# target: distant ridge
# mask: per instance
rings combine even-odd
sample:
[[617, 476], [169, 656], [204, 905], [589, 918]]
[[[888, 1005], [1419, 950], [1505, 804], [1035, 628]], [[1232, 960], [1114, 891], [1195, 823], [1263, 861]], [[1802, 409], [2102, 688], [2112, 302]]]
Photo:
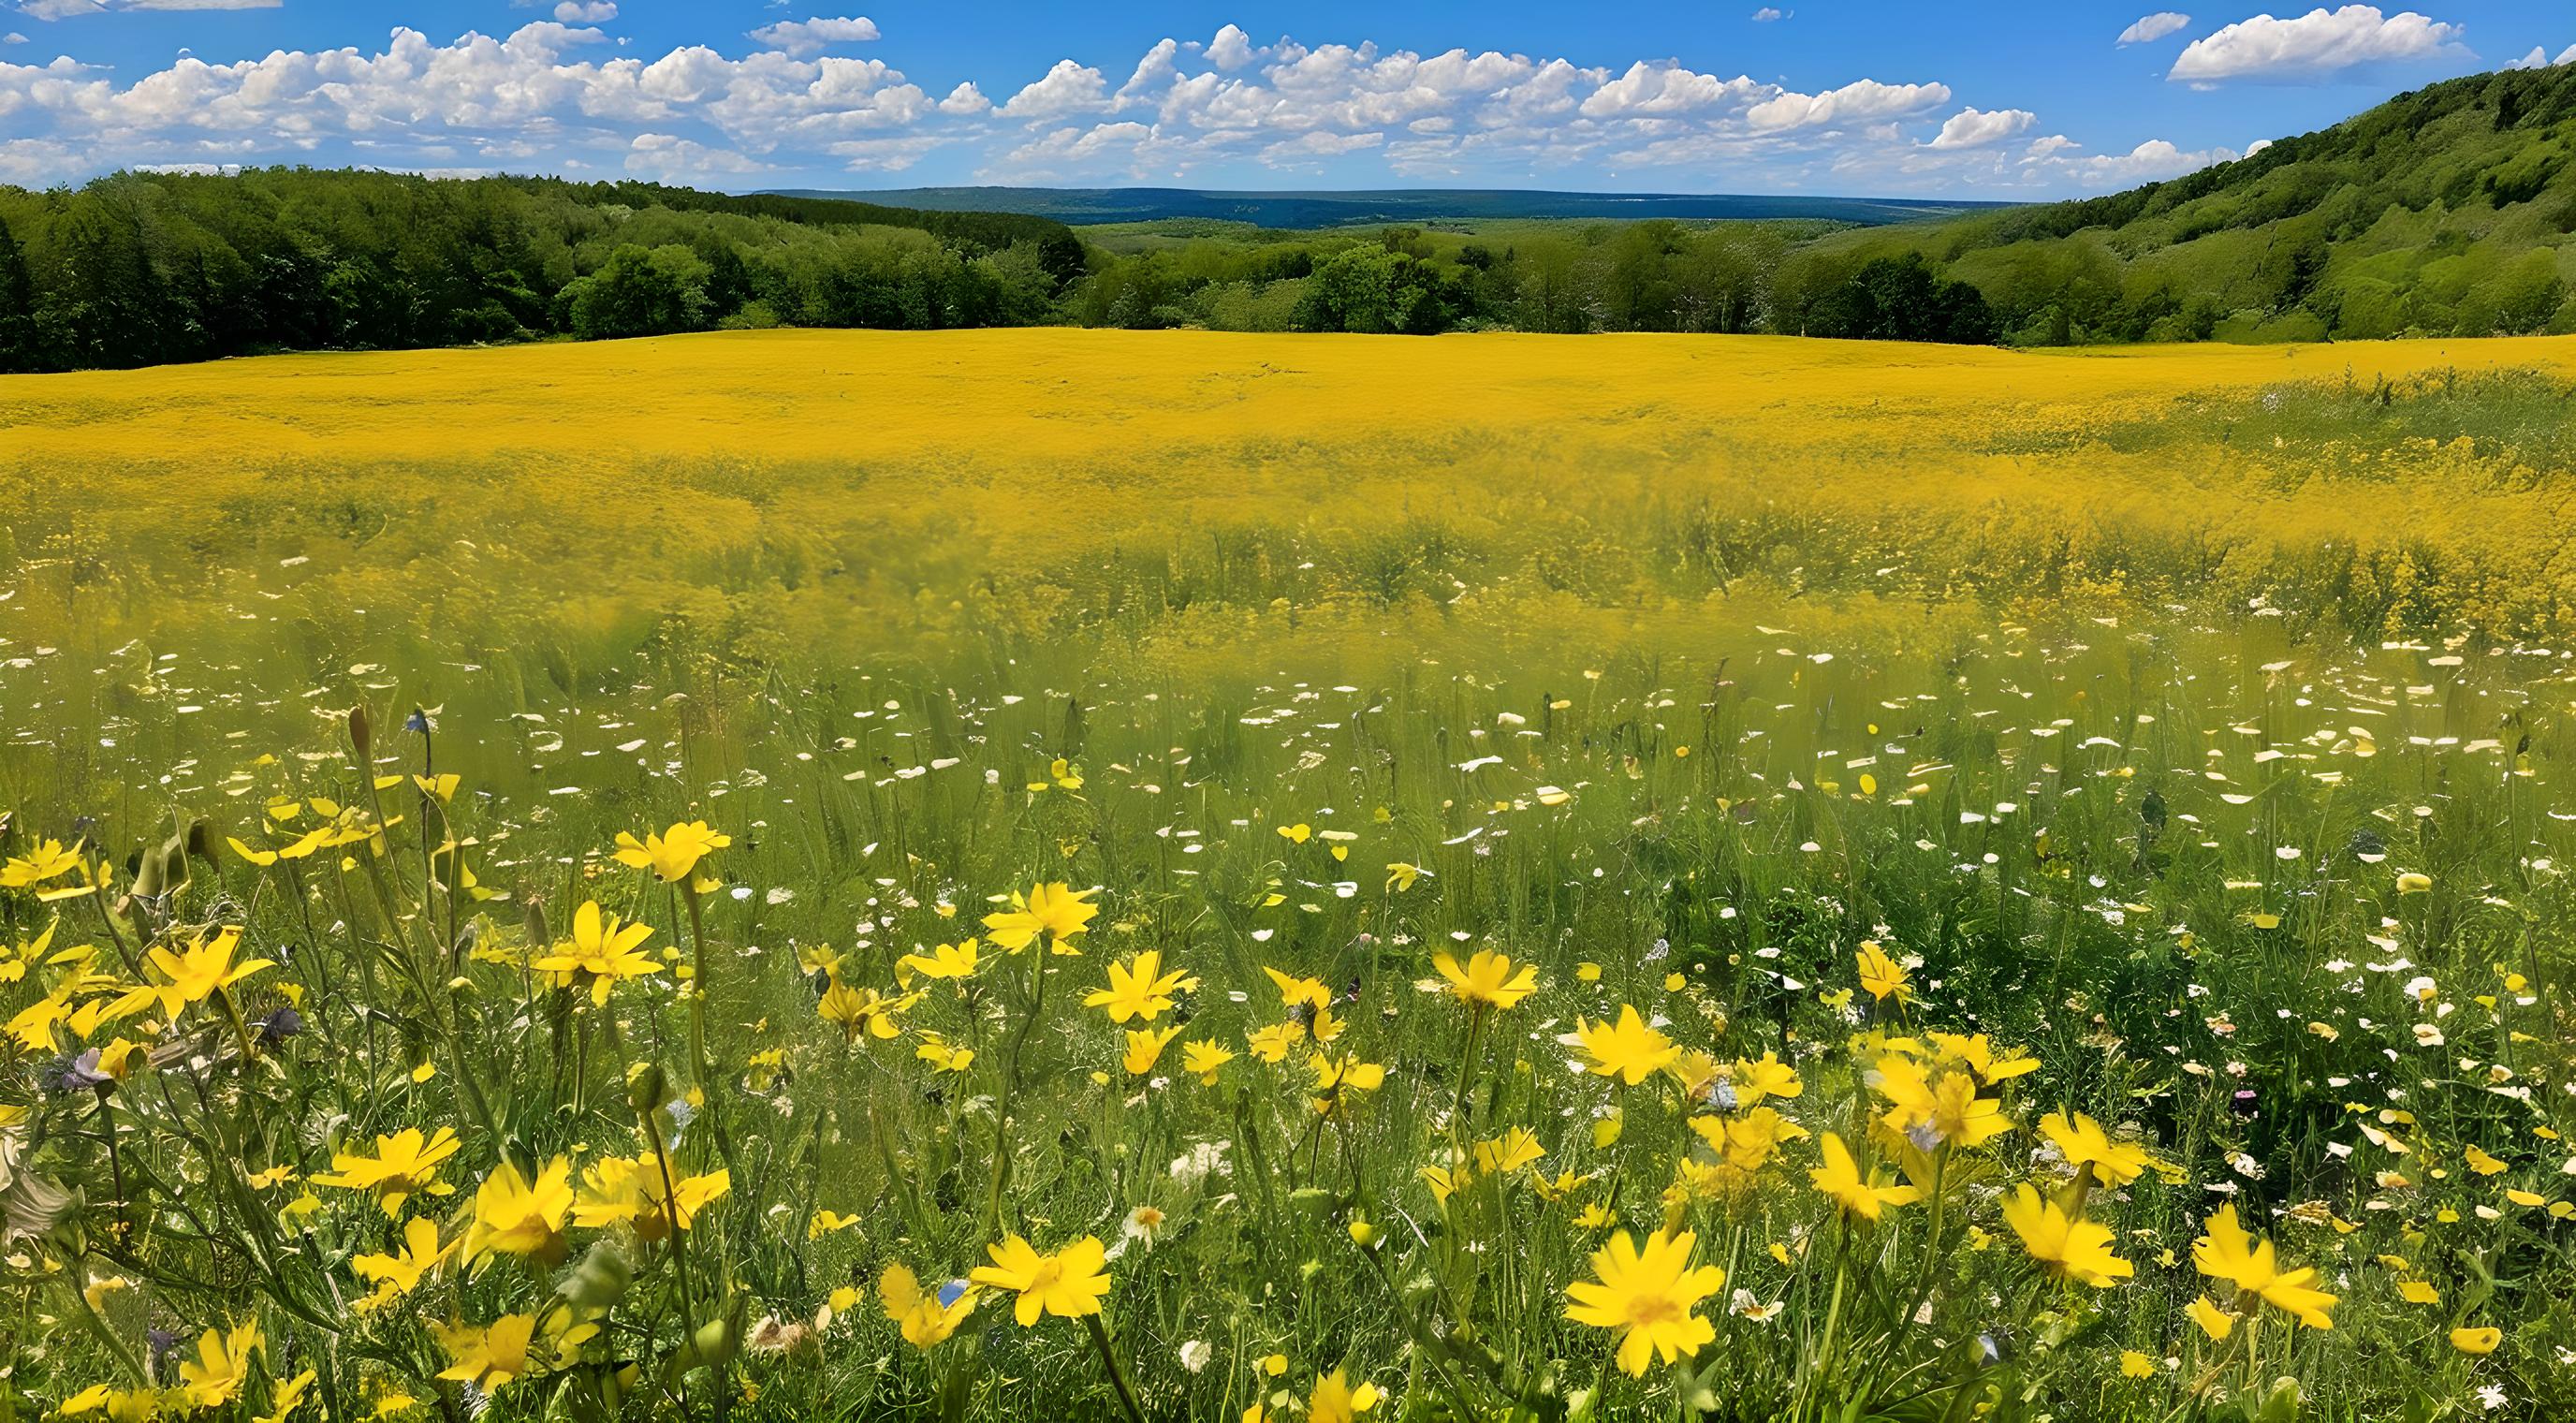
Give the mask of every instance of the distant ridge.
[[1950, 217], [2009, 205], [1989, 202], [1794, 196], [1593, 193], [1488, 189], [1409, 189], [1370, 191], [1234, 191], [1175, 188], [1058, 188], [969, 186], [860, 191], [781, 190], [782, 196], [860, 200], [887, 206], [1041, 216], [1076, 225], [1188, 218], [1238, 221], [1275, 229], [1309, 229], [1442, 219], [1639, 218], [1717, 219], [1822, 219], [1872, 225]]

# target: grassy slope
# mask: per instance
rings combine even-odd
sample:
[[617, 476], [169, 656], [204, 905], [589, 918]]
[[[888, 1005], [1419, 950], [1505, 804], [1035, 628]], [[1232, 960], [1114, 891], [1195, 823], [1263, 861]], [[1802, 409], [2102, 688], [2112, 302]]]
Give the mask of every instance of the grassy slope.
[[2576, 66], [2465, 77], [2404, 94], [2329, 129], [2282, 140], [2242, 160], [2111, 196], [1839, 236], [1826, 245], [1857, 255], [1919, 250], [2023, 317], [2033, 299], [2083, 308], [2170, 291], [2179, 304], [2206, 302], [2222, 317], [2218, 335], [2265, 339], [2355, 338], [2571, 328], [2576, 308], [2565, 296], [2528, 311], [2545, 274], [2576, 285]]

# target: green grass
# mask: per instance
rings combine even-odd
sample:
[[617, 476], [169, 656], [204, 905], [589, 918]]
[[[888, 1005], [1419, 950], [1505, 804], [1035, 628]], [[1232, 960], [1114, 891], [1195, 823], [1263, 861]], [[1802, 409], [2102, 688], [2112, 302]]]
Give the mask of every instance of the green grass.
[[[30, 1418], [92, 1386], [170, 1386], [203, 1331], [256, 1322], [265, 1351], [219, 1407], [154, 1396], [168, 1415], [268, 1412], [280, 1382], [316, 1371], [301, 1417], [357, 1417], [397, 1394], [423, 1417], [1119, 1417], [1119, 1391], [1089, 1330], [988, 1293], [946, 1343], [906, 1344], [875, 1293], [889, 1263], [936, 1283], [967, 1274], [1000, 1236], [1112, 1246], [1103, 1342], [1145, 1417], [1304, 1419], [1319, 1374], [1375, 1386], [1378, 1418], [2228, 1419], [2551, 1418], [2576, 1408], [2566, 1145], [2571, 735], [2565, 653], [2491, 634], [2356, 644], [2327, 617], [2120, 599], [1806, 596], [1766, 579], [1604, 647], [1566, 635], [1621, 595], [1531, 594], [1520, 625], [1441, 604], [1501, 596], [1478, 563], [1442, 561], [1430, 516], [1404, 536], [1306, 544], [1316, 579], [1387, 582], [1378, 601], [1270, 601], [1292, 544], [1219, 544], [1205, 558], [1258, 564], [1140, 608], [1132, 569], [1013, 585], [967, 567], [931, 592], [985, 601], [980, 638], [792, 643], [725, 606], [756, 574], [692, 566], [695, 617], [512, 620], [515, 590], [451, 547], [452, 589], [413, 608], [293, 608], [239, 567], [186, 595], [21, 555], [5, 588], [58, 622], [14, 622], [0, 685], [0, 786], [14, 858], [82, 837], [109, 856], [107, 893], [45, 902], [77, 873], [0, 891], [15, 952], [0, 960], [0, 1020], [54, 994], [112, 1003], [134, 953], [230, 925], [269, 967], [218, 993], [14, 1045], [0, 1074], [7, 1406]], [[527, 1258], [500, 1253], [367, 1311], [353, 1260], [396, 1245], [402, 1226], [365, 1194], [310, 1181], [400, 1127], [455, 1129], [461, 1150], [399, 1210], [461, 1240], [495, 1171], [596, 1163], [668, 1148], [675, 1177], [731, 1173], [685, 1234], [571, 1223]], [[2122, 424], [2097, 437], [2135, 454], [2278, 436], [2297, 459], [2462, 435], [2547, 446], [2553, 386], [2508, 374], [2375, 395], [2316, 388], [2177, 406], [2173, 430]], [[1633, 1086], [1578, 1070], [1566, 1034], [1631, 1004], [1720, 1065], [1776, 1053], [1803, 1081], [1777, 1109], [1804, 1130], [1731, 1186], [1665, 1195], [1716, 1160], [1689, 1120], [1744, 1121], [1659, 1074]], [[1587, 1206], [1636, 1231], [1685, 1227], [1726, 1284], [1696, 1307], [1715, 1334], [1687, 1363], [1620, 1372], [1609, 1332], [1567, 1319], [1565, 1293], [1606, 1238]], [[2001, 1217], [2012, 1186], [2064, 1187], [2037, 1125], [2050, 1112], [2085, 1114], [2165, 1167], [2072, 1194], [2136, 1275], [2102, 1290], [2051, 1279]], [[2012, 1121], [1991, 1143], [1919, 1149], [1874, 1128], [1889, 1038], [1979, 1032], [2039, 1066], [1980, 1088]], [[1056, 881], [1098, 891], [1079, 957], [993, 950], [972, 986], [913, 977], [896, 1037], [846, 1036], [817, 1010], [829, 978], [900, 1000], [909, 956], [972, 933], [1013, 894]], [[2260, 1305], [2221, 1343], [2191, 1324], [2193, 1240], [2224, 1201], [2339, 1298], [2324, 1332]], [[288, 511], [335, 558], [528, 531], [446, 528], [383, 467]], [[1319, 979], [1346, 1029], [1329, 1051], [1386, 1068], [1384, 1084], [1319, 1117], [1304, 1046], [1273, 1066], [1247, 1046], [1288, 1014], [1265, 968]], [[592, 999], [533, 970], [588, 900], [649, 926], [658, 968]], [[1186, 1023], [1149, 1075], [1123, 1069], [1124, 1031], [1081, 998], [1145, 950], [1197, 980], [1155, 1024]], [[1809, 1180], [1827, 1131], [1930, 1191], [1876, 1225], [1844, 1222]], [[618, 836], [701, 819], [729, 836], [698, 899], [610, 858]], [[555, 1352], [489, 1392], [453, 1380], [449, 1327], [529, 1314]], [[1532, 997], [1479, 1015], [1445, 994], [1434, 955], [1482, 948], [1537, 966]], [[226, 846], [291, 844], [323, 796], [386, 836], [262, 867]], [[1420, 1173], [1520, 1129], [1546, 1154], [1437, 1200]], [[124, 1039], [161, 1049], [159, 1067], [61, 1090], [80, 1050]], [[1909, 964], [1911, 1003], [1856, 992], [1863, 940]], [[1238, 1052], [1206, 1086], [1179, 1065], [1201, 1039]], [[932, 1034], [976, 1058], [946, 1073], [919, 1055]], [[2502, 1347], [2473, 1357], [2449, 1333], [2492, 1324]], [[446, 890], [451, 840], [482, 894]], [[100, 626], [185, 629], [103, 646]], [[443, 803], [408, 777], [458, 774]], [[292, 1002], [302, 1031], [256, 1035]]]

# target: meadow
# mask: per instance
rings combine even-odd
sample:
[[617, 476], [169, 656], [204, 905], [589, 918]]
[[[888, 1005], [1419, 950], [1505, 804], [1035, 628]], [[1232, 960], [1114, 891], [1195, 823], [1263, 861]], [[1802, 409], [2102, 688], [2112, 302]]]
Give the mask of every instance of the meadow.
[[1263, 336], [1044, 329], [939, 333], [765, 332], [0, 379], [0, 1417], [1501, 1419], [2202, 1420], [2557, 1418], [2576, 1410], [2576, 1192], [2566, 988], [2571, 936], [2576, 339], [2017, 352], [1759, 337]]

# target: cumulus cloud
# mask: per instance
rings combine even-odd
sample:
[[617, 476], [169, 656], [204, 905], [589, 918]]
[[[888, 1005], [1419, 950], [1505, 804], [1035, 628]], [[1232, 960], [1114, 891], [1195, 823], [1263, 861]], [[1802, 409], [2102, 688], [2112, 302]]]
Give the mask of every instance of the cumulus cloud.
[[674, 135], [646, 132], [633, 138], [625, 163], [626, 170], [638, 176], [667, 181], [703, 181], [712, 176], [732, 177], [764, 171], [766, 166], [729, 149], [716, 148]]
[[1099, 171], [1103, 166], [1114, 166], [1128, 172], [1141, 172], [1154, 134], [1152, 127], [1133, 120], [1098, 124], [1088, 129], [1071, 126], [1058, 127], [1013, 149], [999, 158], [995, 171], [1027, 179], [1055, 177], [1071, 172]]
[[877, 26], [868, 17], [846, 17], [777, 22], [749, 31], [749, 37], [768, 47], [791, 55], [811, 56], [831, 46], [875, 42], [881, 37]]
[[2190, 16], [2179, 12], [2163, 11], [2144, 16], [2126, 28], [2115, 42], [2121, 47], [2154, 42], [2179, 31], [2190, 24]]
[[2231, 80], [2294, 82], [2311, 80], [2359, 65], [2467, 56], [2461, 28], [2408, 10], [2392, 16], [2371, 5], [2347, 5], [2332, 11], [2319, 7], [2300, 17], [2284, 19], [2265, 14], [2231, 24], [2186, 46], [2169, 71], [2169, 80], [2207, 86]]
[[1786, 13], [1775, 7], [1765, 6], [1756, 10], [1749, 18], [1756, 23], [1771, 23], [1787, 18]]
[[1066, 57], [1039, 73], [946, 75], [929, 91], [886, 61], [833, 51], [878, 39], [863, 17], [784, 19], [749, 32], [755, 49], [736, 58], [701, 43], [632, 54], [594, 26], [615, 17], [622, 0], [520, 0], [556, 18], [495, 36], [471, 31], [443, 44], [405, 27], [381, 44], [222, 61], [187, 57], [139, 75], [62, 59], [41, 66], [0, 64], [0, 180], [45, 183], [122, 166], [293, 161], [403, 167], [621, 171], [683, 183], [900, 170], [935, 163], [942, 181], [1251, 179], [1264, 168], [1566, 186], [1661, 169], [1665, 186], [1737, 183], [1811, 191], [2030, 194], [2163, 176], [2233, 154], [2156, 145], [2094, 158], [2064, 134], [2039, 137], [2028, 109], [1957, 107], [1948, 84], [1860, 79], [1810, 92], [1652, 56], [1599, 67], [1564, 58], [1461, 46], [1428, 51], [1283, 37], [1263, 46], [1234, 24], [1203, 41], [1164, 38], [1139, 54]]
[[2036, 117], [2032, 112], [2018, 109], [1987, 111], [1968, 106], [1946, 121], [1929, 146], [1939, 149], [1960, 149], [1981, 147], [2020, 135], [2031, 127]]
[[1624, 75], [1603, 84], [1581, 103], [1580, 111], [1585, 117], [1600, 118], [1629, 115], [1662, 115], [1687, 113], [1764, 96], [1772, 90], [1745, 76], [1729, 80], [1689, 70], [1668, 59], [1659, 63], [1636, 62]]
[[1114, 97], [1113, 103], [1123, 105], [1178, 77], [1179, 43], [1166, 36], [1139, 59], [1131, 76]]
[[1914, 113], [1948, 103], [1952, 91], [1942, 83], [1890, 85], [1864, 78], [1836, 89], [1812, 95], [1786, 91], [1749, 108], [1747, 118], [1756, 130], [1780, 130], [1856, 123]]
[[1238, 69], [1253, 61], [1261, 53], [1250, 43], [1249, 36], [1238, 26], [1229, 22], [1220, 29], [1206, 47], [1205, 53], [1209, 61], [1219, 70], [1228, 71]]
[[950, 143], [948, 138], [935, 135], [910, 134], [904, 135], [841, 141], [828, 145], [825, 152], [851, 171], [868, 172], [898, 172], [908, 168], [928, 154]]
[[1384, 134], [1376, 132], [1340, 135], [1317, 131], [1268, 145], [1259, 151], [1259, 160], [1269, 166], [1290, 166], [1311, 165], [1323, 160], [1383, 145]]
[[2127, 154], [2091, 156], [2070, 161], [2075, 175], [2090, 187], [2122, 187], [2174, 178], [2219, 163], [2233, 161], [2243, 155], [2221, 145], [2199, 151], [2184, 151], [2168, 140], [2156, 139], [2140, 143]]
[[1044, 77], [1025, 86], [996, 111], [1004, 118], [1044, 121], [1110, 106], [1103, 73], [1069, 58], [1058, 61]]
[[213, 136], [264, 140], [275, 149], [309, 150], [330, 138], [355, 144], [432, 143], [443, 133], [482, 139], [549, 137], [582, 128], [604, 144], [656, 137], [642, 152], [650, 165], [685, 160], [719, 172], [724, 160], [662, 142], [677, 121], [702, 125], [724, 140], [723, 150], [744, 158], [916, 120], [932, 108], [928, 95], [878, 60], [801, 60], [773, 50], [733, 61], [697, 45], [674, 50], [656, 60], [579, 58], [579, 51], [604, 39], [598, 30], [540, 21], [500, 39], [471, 32], [442, 47], [413, 29], [396, 29], [384, 50], [275, 51], [260, 59], [218, 65], [187, 57], [120, 90], [106, 75], [64, 58], [42, 69], [0, 63], [0, 110], [20, 126], [41, 120], [54, 139], [93, 139], [119, 163], [145, 158], [137, 149]]
[[2507, 70], [2531, 70], [2576, 64], [2576, 45], [2571, 45], [2552, 60], [2545, 46], [2536, 46], [2518, 60], [2506, 66]]

